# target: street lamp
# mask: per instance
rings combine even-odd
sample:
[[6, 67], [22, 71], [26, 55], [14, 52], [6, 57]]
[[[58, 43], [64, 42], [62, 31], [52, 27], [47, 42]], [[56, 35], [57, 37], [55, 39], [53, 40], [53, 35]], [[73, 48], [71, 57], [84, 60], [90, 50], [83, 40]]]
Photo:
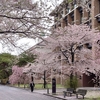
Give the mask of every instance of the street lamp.
[[33, 77], [33, 73], [31, 73], [31, 79], [32, 83], [34, 79]]
[[[43, 75], [44, 84], [43, 85], [45, 89], [46, 87], [46, 71], [45, 69], [43, 73], [44, 77]], [[45, 59], [43, 61], [43, 65], [46, 66]]]
[[[52, 93], [54, 93], [55, 95], [56, 91], [56, 78], [54, 76], [52, 79]], [[56, 74], [56, 69], [53, 69], [54, 74]]]
[[46, 88], [46, 70], [44, 70], [44, 79], [43, 77], [44, 81], [44, 88]]
[[34, 79], [33, 75], [35, 74], [35, 72], [31, 72], [31, 82], [35, 81], [34, 80]]

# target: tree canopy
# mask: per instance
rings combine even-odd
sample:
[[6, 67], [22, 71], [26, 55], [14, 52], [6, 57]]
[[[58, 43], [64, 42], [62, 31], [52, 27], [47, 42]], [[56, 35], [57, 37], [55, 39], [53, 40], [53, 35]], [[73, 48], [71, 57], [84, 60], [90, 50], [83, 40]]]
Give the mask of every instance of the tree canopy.
[[15, 58], [15, 56], [8, 53], [4, 53], [0, 54], [0, 79], [3, 79], [8, 78], [11, 73], [11, 68], [15, 61], [16, 56]]
[[15, 64], [18, 65], [20, 67], [27, 65], [29, 63], [34, 63], [36, 58], [36, 55], [29, 53], [25, 54], [27, 53], [22, 53], [18, 58], [17, 60], [19, 61]]
[[[50, 27], [48, 26], [51, 25], [46, 23], [50, 23], [51, 20], [45, 12], [46, 11], [49, 9], [45, 9], [44, 4], [42, 1], [39, 3], [35, 2], [37, 3], [32, 3], [32, 1], [30, 0], [1, 0], [0, 3], [0, 43], [1, 43], [3, 47], [8, 46], [12, 51], [13, 49], [13, 47], [17, 47], [18, 45], [17, 46], [17, 41], [23, 38], [31, 38], [33, 39], [38, 38], [42, 39], [43, 35], [44, 37], [46, 32], [47, 35], [47, 33], [46, 29], [47, 31]], [[19, 48], [21, 48], [20, 46]]]
[[30, 77], [26, 76], [27, 75], [23, 73], [23, 69], [24, 67], [13, 66], [12, 68], [12, 72], [13, 72], [11, 76], [9, 78], [9, 82], [12, 84], [16, 84], [20, 85], [22, 82], [22, 84], [27, 83], [29, 83], [29, 78]]
[[[30, 0], [1, 0], [0, 3], [0, 35], [0, 43], [1, 43], [3, 47], [7, 46], [12, 50], [15, 48], [13, 47], [18, 47], [17, 42], [19, 40], [23, 38], [31, 38], [33, 39], [38, 38], [43, 39], [42, 37], [46, 35], [50, 34], [50, 28], [52, 24], [52, 20], [49, 16], [49, 14], [52, 10], [52, 8], [55, 8], [60, 2], [61, 4], [60, 0], [56, 0], [58, 1], [56, 2], [52, 0], [43, 0], [45, 1], [40, 0], [39, 2], [34, 2], [34, 3]], [[84, 0], [76, 0], [82, 7], [87, 6], [84, 8], [88, 8], [89, 0], [85, 0], [85, 2], [82, 1]], [[22, 48], [20, 47], [19, 47], [20, 49]]]
[[[42, 49], [46, 50], [51, 49], [47, 52], [43, 52], [45, 53], [38, 52], [37, 54], [38, 60], [37, 66], [38, 70], [42, 68], [46, 69], [47, 70], [53, 69], [60, 73], [70, 75], [71, 71], [73, 70], [75, 74], [75, 72], [86, 73], [88, 72], [95, 73], [95, 70], [98, 70], [100, 67], [99, 68], [99, 63], [100, 61], [98, 56], [100, 47], [98, 43], [98, 40], [100, 40], [100, 32], [98, 30], [90, 29], [89, 26], [85, 25], [70, 25], [68, 26], [63, 28], [59, 28], [53, 31], [53, 33], [47, 38], [45, 38], [44, 45], [42, 45]], [[43, 60], [45, 60], [45, 65], [42, 64]], [[39, 71], [42, 72], [43, 70], [43, 69]], [[95, 51], [97, 50], [98, 52]], [[98, 59], [98, 64], [97, 62]]]

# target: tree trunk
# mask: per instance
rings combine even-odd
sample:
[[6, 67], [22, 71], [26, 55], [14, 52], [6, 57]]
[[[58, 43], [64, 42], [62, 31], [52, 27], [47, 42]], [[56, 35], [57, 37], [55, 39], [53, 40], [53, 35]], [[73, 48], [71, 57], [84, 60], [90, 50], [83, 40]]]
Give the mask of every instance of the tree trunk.
[[71, 72], [70, 77], [70, 87], [73, 88], [73, 72]]
[[74, 62], [74, 52], [72, 52], [71, 55], [72, 59], [71, 57], [72, 61], [72, 65]]

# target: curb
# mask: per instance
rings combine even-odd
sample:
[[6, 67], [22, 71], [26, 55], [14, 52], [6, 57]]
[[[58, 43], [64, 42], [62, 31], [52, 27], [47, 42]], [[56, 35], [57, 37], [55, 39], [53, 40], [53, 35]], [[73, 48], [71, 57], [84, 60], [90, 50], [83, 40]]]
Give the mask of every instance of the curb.
[[67, 99], [55, 96], [49, 94], [45, 94], [45, 92], [43, 95], [51, 96], [52, 97], [64, 100], [68, 100]]

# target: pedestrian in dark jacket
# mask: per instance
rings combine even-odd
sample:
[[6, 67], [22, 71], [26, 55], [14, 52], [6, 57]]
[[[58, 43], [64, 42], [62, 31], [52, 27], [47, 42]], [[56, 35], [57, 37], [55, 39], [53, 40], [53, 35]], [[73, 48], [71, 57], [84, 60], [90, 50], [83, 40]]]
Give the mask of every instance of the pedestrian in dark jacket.
[[30, 84], [31, 92], [33, 92], [35, 86], [34, 82], [31, 82]]

